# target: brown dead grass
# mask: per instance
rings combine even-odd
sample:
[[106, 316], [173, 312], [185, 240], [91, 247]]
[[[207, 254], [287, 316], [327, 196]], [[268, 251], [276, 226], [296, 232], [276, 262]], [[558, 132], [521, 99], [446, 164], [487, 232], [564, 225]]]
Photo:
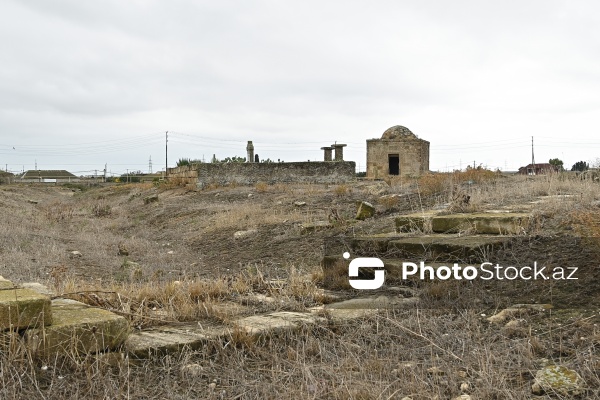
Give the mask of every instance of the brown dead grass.
[[[77, 357], [73, 354], [42, 358], [19, 347], [13, 337], [13, 350], [0, 354], [0, 398], [241, 398], [319, 398], [342, 399], [375, 398], [452, 399], [464, 392], [478, 399], [531, 399], [531, 383], [541, 357], [575, 368], [587, 382], [582, 398], [600, 398], [600, 363], [597, 352], [600, 322], [573, 310], [569, 314], [527, 319], [527, 329], [490, 326], [480, 310], [384, 310], [351, 322], [339, 322], [325, 311], [326, 321], [297, 333], [259, 339], [234, 330], [229, 341], [210, 343], [200, 349], [139, 361], [101, 355]], [[287, 266], [283, 281], [271, 278], [271, 264], [238, 267], [230, 273], [201, 278], [194, 272], [205, 267], [202, 250], [188, 247], [189, 237], [231, 237], [233, 230], [256, 227], [279, 226], [285, 221], [305, 221], [326, 218], [332, 197], [341, 202], [346, 196], [335, 196], [331, 187], [304, 185], [275, 185], [251, 199], [241, 188], [221, 188], [186, 194], [182, 188], [165, 189], [133, 184], [92, 190], [72, 196], [68, 191], [23, 187], [1, 188], [0, 231], [3, 276], [16, 281], [35, 280], [47, 283], [60, 294], [120, 313], [130, 319], [135, 328], [177, 321], [194, 321], [226, 324], [238, 316], [281, 309], [303, 310], [323, 302], [321, 269]], [[599, 185], [556, 176], [496, 178], [469, 183], [442, 182], [442, 192], [434, 202], [448, 202], [457, 185], [470, 196], [474, 204], [490, 207], [509, 207], [537, 200], [540, 194], [551, 196], [534, 206], [541, 213], [568, 215], [576, 232], [592, 236], [597, 230], [598, 215], [591, 202], [599, 199]], [[131, 252], [127, 259], [139, 263], [142, 277], [122, 276], [125, 257], [117, 254], [121, 244]], [[461, 294], [442, 285], [429, 287], [428, 296], [437, 300]], [[94, 204], [109, 204], [111, 212], [100, 217], [92, 212]], [[160, 202], [144, 206], [142, 198], [159, 190]], [[347, 288], [346, 266], [340, 264], [339, 288]], [[201, 372], [191, 377], [181, 372], [189, 365], [198, 365]], [[307, 208], [293, 208], [293, 201], [308, 199]], [[252, 300], [257, 294], [274, 299], [271, 303]], [[439, 193], [440, 182], [431, 182], [431, 192]], [[68, 250], [80, 250], [84, 256], [72, 258]], [[11, 342], [10, 333], [4, 332], [1, 339]], [[428, 373], [433, 366], [444, 373]]]

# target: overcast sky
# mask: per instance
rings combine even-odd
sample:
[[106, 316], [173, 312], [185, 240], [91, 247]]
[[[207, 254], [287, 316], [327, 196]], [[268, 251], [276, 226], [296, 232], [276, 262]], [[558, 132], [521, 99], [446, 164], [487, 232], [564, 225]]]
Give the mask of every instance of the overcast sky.
[[531, 162], [531, 139], [534, 135], [536, 163], [559, 157], [568, 168], [578, 160], [596, 160], [600, 153], [600, 3], [596, 1], [482, 1], [398, 1], [297, 1], [103, 0], [0, 0], [0, 166], [15, 171], [34, 169], [65, 169], [81, 174], [108, 166], [113, 173], [135, 170], [148, 171], [151, 156], [155, 172], [165, 167], [165, 131], [169, 131], [169, 167], [181, 157], [198, 158], [245, 156], [246, 141], [252, 140], [260, 157], [289, 161], [322, 160], [321, 147], [335, 142], [348, 144], [344, 156], [365, 170], [366, 139], [377, 138], [389, 127], [401, 124], [431, 143], [430, 169], [443, 170], [478, 164], [510, 171]]

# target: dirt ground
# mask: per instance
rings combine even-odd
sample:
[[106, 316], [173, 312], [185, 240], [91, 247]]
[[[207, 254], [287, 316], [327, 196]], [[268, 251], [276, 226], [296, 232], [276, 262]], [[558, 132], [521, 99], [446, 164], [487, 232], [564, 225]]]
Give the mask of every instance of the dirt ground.
[[[270, 186], [261, 190], [251, 187], [220, 188], [200, 191], [177, 188], [164, 190], [148, 185], [131, 184], [123, 186], [92, 187], [76, 186], [20, 186], [0, 187], [3, 216], [3, 274], [17, 281], [43, 279], [59, 267], [65, 275], [96, 279], [111, 279], [118, 273], [125, 260], [140, 263], [145, 277], [212, 277], [235, 273], [257, 264], [264, 273], [275, 277], [283, 277], [290, 266], [297, 268], [314, 268], [320, 264], [325, 238], [347, 230], [373, 232], [393, 230], [393, 220], [384, 216], [380, 219], [354, 223], [355, 202], [359, 200], [375, 201], [375, 197], [360, 187], [306, 185], [302, 186]], [[302, 224], [327, 220], [333, 210], [343, 221], [353, 221], [352, 225], [333, 222], [333, 228], [303, 235]], [[246, 237], [234, 239], [234, 232], [255, 230]], [[145, 204], [145, 198], [158, 195], [158, 201]], [[127, 249], [127, 255], [119, 254], [119, 246]], [[71, 251], [77, 251], [81, 255], [74, 256]]]

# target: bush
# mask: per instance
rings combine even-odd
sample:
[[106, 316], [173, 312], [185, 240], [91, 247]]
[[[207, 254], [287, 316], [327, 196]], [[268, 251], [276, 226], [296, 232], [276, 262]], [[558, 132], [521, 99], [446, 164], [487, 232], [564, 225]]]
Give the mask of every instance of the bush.
[[585, 171], [589, 169], [589, 165], [587, 162], [583, 161], [578, 161], [572, 166], [571, 171], [577, 171], [581, 172]]

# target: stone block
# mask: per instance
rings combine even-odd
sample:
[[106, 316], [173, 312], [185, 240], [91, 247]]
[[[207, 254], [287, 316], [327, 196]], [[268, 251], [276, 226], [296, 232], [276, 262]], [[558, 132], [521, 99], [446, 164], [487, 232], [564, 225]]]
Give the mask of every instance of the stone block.
[[365, 220], [365, 219], [373, 217], [375, 214], [375, 208], [371, 203], [363, 201], [361, 201], [358, 205], [357, 213], [355, 218], [359, 220]]
[[132, 356], [138, 358], [146, 358], [155, 355], [161, 355], [180, 351], [185, 348], [193, 350], [199, 349], [211, 340], [219, 340], [219, 338], [227, 336], [229, 331], [226, 327], [218, 326], [218, 327], [196, 323], [179, 325], [167, 325], [133, 333], [127, 339], [125, 343], [125, 350]]
[[9, 281], [2, 279], [0, 282], [0, 330], [13, 329], [19, 329], [49, 325], [52, 321], [52, 316], [49, 297], [41, 294], [33, 290], [20, 288], [13, 288], [13, 284]]
[[313, 314], [296, 312], [276, 312], [264, 315], [257, 315], [244, 318], [234, 321], [234, 326], [247, 333], [253, 336], [258, 336], [274, 334], [297, 330], [304, 324], [313, 324], [323, 319]]
[[431, 221], [433, 233], [454, 233], [469, 230], [477, 234], [497, 234], [501, 235], [512, 234], [519, 234], [525, 232], [529, 227], [531, 215], [526, 213], [480, 213], [476, 214], [453, 214], [433, 217]]
[[125, 318], [106, 310], [91, 307], [85, 304], [70, 299], [58, 299], [52, 301], [52, 314], [53, 320], [51, 325], [46, 327], [27, 330], [24, 335], [27, 345], [35, 352], [46, 355], [59, 353], [72, 354], [88, 354], [117, 348], [125, 341], [129, 334], [129, 323]]

